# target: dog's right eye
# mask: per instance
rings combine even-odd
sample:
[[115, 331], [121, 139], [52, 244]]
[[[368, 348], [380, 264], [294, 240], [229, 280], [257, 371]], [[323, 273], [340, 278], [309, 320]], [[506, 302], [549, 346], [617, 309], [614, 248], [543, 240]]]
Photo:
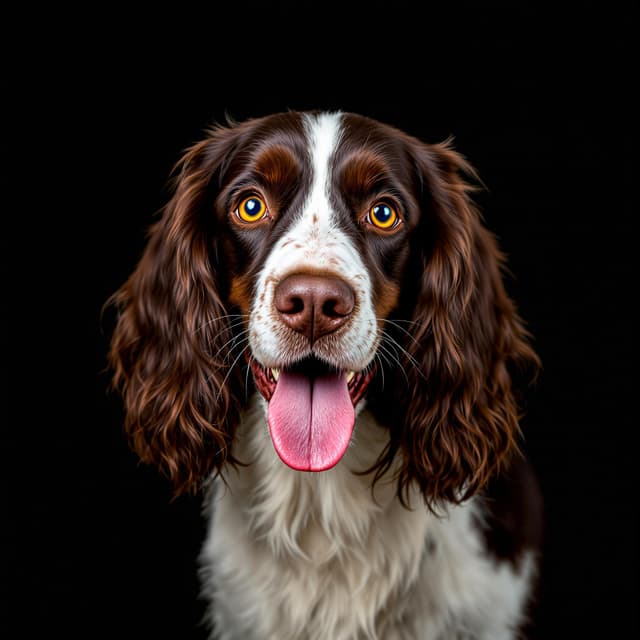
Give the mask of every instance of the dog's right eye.
[[252, 195], [243, 199], [235, 212], [238, 217], [244, 222], [249, 223], [257, 222], [267, 215], [267, 207], [265, 201], [260, 196]]
[[392, 205], [384, 201], [380, 201], [375, 204], [370, 209], [365, 219], [370, 224], [376, 228], [383, 231], [392, 231], [402, 222], [396, 210]]

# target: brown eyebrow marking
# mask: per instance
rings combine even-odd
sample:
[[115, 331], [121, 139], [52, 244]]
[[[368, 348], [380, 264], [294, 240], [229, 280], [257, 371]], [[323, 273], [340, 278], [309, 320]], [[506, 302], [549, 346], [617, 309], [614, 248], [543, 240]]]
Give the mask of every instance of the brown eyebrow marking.
[[267, 186], [274, 187], [290, 184], [296, 180], [300, 174], [301, 168], [297, 160], [290, 149], [281, 145], [274, 145], [267, 147], [260, 152], [255, 161], [255, 172]]
[[339, 187], [346, 195], [356, 198], [365, 196], [378, 188], [389, 174], [389, 169], [384, 159], [373, 151], [364, 149], [353, 152], [341, 163], [339, 170]]

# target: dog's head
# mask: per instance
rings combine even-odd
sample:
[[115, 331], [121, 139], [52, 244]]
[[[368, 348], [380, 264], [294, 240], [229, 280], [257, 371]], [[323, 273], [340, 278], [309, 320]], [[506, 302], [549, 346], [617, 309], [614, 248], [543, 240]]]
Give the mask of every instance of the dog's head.
[[349, 444], [357, 405], [363, 398], [389, 432], [389, 443], [375, 467], [380, 475], [397, 455], [403, 456], [398, 479], [400, 495], [415, 481], [428, 501], [459, 500], [479, 490], [516, 446], [519, 418], [511, 387], [510, 365], [537, 361], [501, 278], [502, 258], [491, 235], [482, 227], [461, 174], [474, 172], [448, 144], [427, 145], [393, 128], [357, 115], [286, 113], [215, 129], [187, 152], [180, 163], [175, 192], [160, 221], [151, 230], [148, 245], [138, 267], [114, 298], [122, 310], [113, 338], [110, 359], [125, 400], [127, 429], [134, 448], [145, 461], [156, 463], [174, 482], [178, 491], [192, 489], [226, 461], [233, 461], [233, 434], [252, 384], [268, 401], [267, 419], [275, 448], [284, 462], [295, 469], [320, 471], [337, 464]]

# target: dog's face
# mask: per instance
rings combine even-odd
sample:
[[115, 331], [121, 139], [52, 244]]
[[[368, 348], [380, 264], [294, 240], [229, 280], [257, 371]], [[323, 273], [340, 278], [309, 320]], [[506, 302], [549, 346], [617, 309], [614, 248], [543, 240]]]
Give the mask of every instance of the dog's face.
[[418, 480], [427, 498], [455, 498], [463, 485], [476, 491], [513, 446], [518, 424], [506, 366], [510, 360], [534, 360], [512, 305], [504, 292], [499, 271], [500, 256], [489, 234], [481, 227], [458, 172], [470, 167], [446, 145], [428, 146], [392, 128], [354, 114], [280, 114], [215, 131], [186, 154], [174, 198], [153, 233], [137, 271], [117, 296], [124, 310], [115, 334], [111, 355], [117, 379], [123, 386], [134, 445], [144, 459], [157, 462], [185, 489], [225, 460], [249, 382], [241, 367], [249, 365], [255, 386], [268, 402], [267, 418], [275, 450], [286, 464], [298, 470], [322, 471], [338, 463], [350, 441], [357, 404], [366, 396], [381, 422], [390, 427], [390, 444], [380, 469], [399, 452], [405, 457], [401, 486]]
[[325, 115], [289, 117], [267, 120], [243, 141], [241, 162], [231, 162], [215, 206], [219, 226], [227, 231], [226, 255], [233, 255], [229, 299], [242, 314], [246, 324], [247, 352], [257, 387], [269, 403], [268, 420], [275, 447], [284, 462], [299, 470], [323, 470], [337, 464], [349, 443], [355, 416], [354, 407], [364, 395], [382, 352], [388, 360], [390, 347], [381, 344], [387, 317], [396, 306], [408, 255], [407, 237], [419, 221], [419, 208], [411, 190], [407, 190], [406, 177], [412, 170], [407, 150], [399, 144], [391, 145], [383, 127], [354, 116]]

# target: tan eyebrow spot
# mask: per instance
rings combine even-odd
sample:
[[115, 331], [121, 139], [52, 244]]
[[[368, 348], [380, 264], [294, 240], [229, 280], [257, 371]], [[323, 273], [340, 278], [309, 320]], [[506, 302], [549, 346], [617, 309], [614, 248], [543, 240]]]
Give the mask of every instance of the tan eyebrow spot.
[[233, 304], [239, 307], [243, 314], [248, 314], [250, 309], [252, 298], [252, 291], [250, 279], [248, 276], [232, 277], [231, 287], [229, 295], [229, 301]]
[[400, 292], [399, 287], [394, 283], [387, 281], [382, 283], [379, 289], [378, 295], [375, 301], [375, 305], [376, 315], [379, 320], [385, 319], [393, 309], [397, 306]]

